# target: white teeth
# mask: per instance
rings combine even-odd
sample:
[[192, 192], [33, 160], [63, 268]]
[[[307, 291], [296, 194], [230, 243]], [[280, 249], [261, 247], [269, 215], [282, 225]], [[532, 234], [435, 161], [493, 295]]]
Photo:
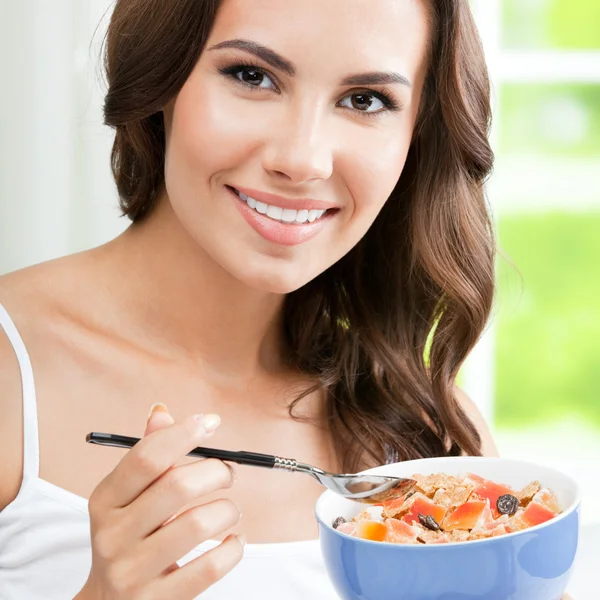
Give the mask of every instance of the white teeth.
[[293, 209], [284, 209], [282, 213], [281, 220], [284, 222], [291, 223], [296, 221], [298, 211]]
[[313, 222], [325, 214], [326, 210], [304, 210], [286, 209], [261, 202], [236, 190], [239, 197], [248, 204], [249, 207], [264, 215], [275, 220], [287, 223], [300, 223]]
[[268, 209], [268, 205], [265, 203], [264, 203], [257, 201], [256, 205], [256, 209], [259, 213], [263, 214], [267, 214]]
[[310, 210], [308, 213], [308, 218], [309, 222], [313, 222], [324, 214], [325, 211], [319, 210]]
[[276, 206], [268, 205], [267, 213], [266, 213], [268, 217], [269, 217], [276, 220], [281, 220], [283, 212], [282, 208]]
[[296, 222], [301, 223], [303, 223], [307, 221], [309, 212], [308, 210], [299, 210], [296, 217]]

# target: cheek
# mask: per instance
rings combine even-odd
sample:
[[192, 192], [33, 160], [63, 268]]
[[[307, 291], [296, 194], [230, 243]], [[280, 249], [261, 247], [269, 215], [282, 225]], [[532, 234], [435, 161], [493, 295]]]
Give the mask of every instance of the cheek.
[[179, 176], [196, 179], [205, 179], [215, 173], [232, 169], [251, 153], [258, 143], [260, 133], [257, 120], [252, 118], [242, 103], [232, 94], [223, 93], [219, 86], [208, 84], [201, 86], [191, 77], [181, 91], [174, 105], [172, 125], [167, 150], [167, 165], [177, 166]]
[[361, 150], [347, 153], [343, 158], [347, 185], [354, 201], [354, 212], [356, 217], [374, 220], [397, 184], [404, 166], [410, 145], [412, 131], [407, 128], [405, 132], [396, 130], [395, 134], [387, 134], [383, 136], [374, 135], [370, 143], [350, 146]]

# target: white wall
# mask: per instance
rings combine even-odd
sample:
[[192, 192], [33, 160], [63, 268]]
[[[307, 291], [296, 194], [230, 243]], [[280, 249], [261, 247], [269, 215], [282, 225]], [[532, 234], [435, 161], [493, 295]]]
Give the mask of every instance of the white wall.
[[105, 31], [106, 18], [91, 42], [96, 27], [111, 4], [108, 0], [3, 0], [0, 16], [0, 70], [2, 74], [0, 102], [0, 273], [95, 245], [108, 239], [123, 229], [127, 223], [118, 215], [115, 190], [110, 176], [109, 157], [112, 136], [110, 130], [101, 124], [102, 91], [100, 70], [99, 47]]

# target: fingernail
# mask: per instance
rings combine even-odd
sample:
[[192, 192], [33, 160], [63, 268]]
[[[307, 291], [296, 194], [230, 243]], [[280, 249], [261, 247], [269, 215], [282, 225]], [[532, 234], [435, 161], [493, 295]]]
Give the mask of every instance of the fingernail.
[[167, 407], [162, 403], [159, 402], [152, 405], [149, 412], [148, 417], [148, 421], [152, 416], [153, 414], [157, 412], [161, 412], [168, 413], [169, 411]]
[[244, 535], [238, 534], [236, 536], [241, 545], [244, 546], [246, 545], [247, 541]]
[[215, 431], [219, 426], [221, 422], [219, 415], [213, 414], [209, 414], [207, 415], [197, 415], [196, 418], [201, 424], [207, 433], [211, 433]]

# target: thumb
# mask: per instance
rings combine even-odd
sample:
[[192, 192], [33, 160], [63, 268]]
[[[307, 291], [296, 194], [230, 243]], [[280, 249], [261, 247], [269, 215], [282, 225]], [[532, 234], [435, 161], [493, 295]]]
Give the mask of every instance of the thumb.
[[175, 422], [173, 418], [170, 414], [167, 407], [161, 403], [156, 403], [151, 407], [146, 426], [144, 437], [160, 429], [167, 427]]

